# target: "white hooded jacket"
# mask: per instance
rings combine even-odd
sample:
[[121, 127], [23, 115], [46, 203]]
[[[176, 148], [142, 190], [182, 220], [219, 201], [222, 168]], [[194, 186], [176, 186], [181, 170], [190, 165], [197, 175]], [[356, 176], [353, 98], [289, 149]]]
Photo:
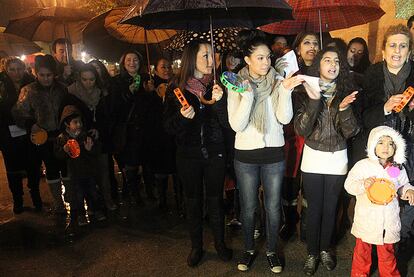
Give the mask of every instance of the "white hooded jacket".
[[372, 203], [368, 198], [364, 185], [365, 179], [373, 176], [377, 178], [384, 178], [393, 181], [400, 197], [409, 189], [414, 189], [414, 187], [409, 184], [409, 180], [404, 167], [400, 172], [399, 176], [392, 178], [383, 167], [375, 153], [375, 148], [379, 140], [383, 136], [390, 136], [396, 146], [396, 150], [394, 156], [394, 161], [399, 164], [405, 163], [405, 155], [406, 145], [404, 140], [398, 132], [387, 126], [380, 126], [373, 129], [370, 133], [367, 146], [367, 155], [368, 157], [356, 163], [355, 166], [351, 169], [345, 182], [345, 188], [349, 194], [355, 195], [357, 199], [355, 209], [353, 226], [350, 232], [356, 237], [367, 243], [378, 245], [397, 243], [400, 239], [400, 234], [401, 224], [399, 214], [400, 210], [397, 198], [394, 198], [388, 205], [380, 205]]

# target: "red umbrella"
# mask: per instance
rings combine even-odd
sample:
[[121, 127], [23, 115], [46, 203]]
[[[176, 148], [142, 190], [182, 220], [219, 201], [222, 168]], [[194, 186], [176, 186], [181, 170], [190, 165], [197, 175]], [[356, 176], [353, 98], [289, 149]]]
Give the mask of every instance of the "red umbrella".
[[297, 34], [303, 31], [321, 32], [327, 32], [363, 24], [379, 19], [385, 12], [374, 1], [368, 0], [348, 0], [344, 1], [334, 0], [286, 0], [292, 7], [295, 20], [284, 20], [284, 21], [261, 26], [260, 29], [266, 32], [275, 34], [288, 35]]

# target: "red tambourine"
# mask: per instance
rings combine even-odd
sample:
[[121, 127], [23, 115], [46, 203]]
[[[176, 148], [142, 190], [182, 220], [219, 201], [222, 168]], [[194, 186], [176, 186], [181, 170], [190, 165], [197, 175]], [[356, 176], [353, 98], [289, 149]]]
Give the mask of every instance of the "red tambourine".
[[69, 149], [69, 153], [68, 153], [71, 158], [76, 158], [80, 156], [80, 147], [78, 143], [75, 139], [69, 139], [66, 144], [67, 144]]
[[396, 105], [393, 109], [393, 111], [397, 112], [397, 113], [402, 111], [403, 109], [408, 103], [414, 94], [414, 88], [410, 86], [403, 92], [403, 98], [398, 105]]

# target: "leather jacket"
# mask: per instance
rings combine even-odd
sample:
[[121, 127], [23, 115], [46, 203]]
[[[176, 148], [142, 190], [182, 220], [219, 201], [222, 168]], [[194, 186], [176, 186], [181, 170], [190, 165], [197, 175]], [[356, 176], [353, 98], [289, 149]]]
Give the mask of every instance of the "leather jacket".
[[315, 150], [327, 152], [333, 152], [345, 149], [347, 148], [346, 140], [356, 135], [360, 129], [359, 125], [353, 111], [352, 107], [342, 111], [339, 111], [339, 105], [342, 100], [334, 96], [329, 107], [326, 98], [322, 97], [318, 100], [310, 99], [305, 92], [296, 90], [294, 93], [300, 94], [298, 108], [294, 118], [294, 126], [295, 132], [305, 138], [305, 144]]

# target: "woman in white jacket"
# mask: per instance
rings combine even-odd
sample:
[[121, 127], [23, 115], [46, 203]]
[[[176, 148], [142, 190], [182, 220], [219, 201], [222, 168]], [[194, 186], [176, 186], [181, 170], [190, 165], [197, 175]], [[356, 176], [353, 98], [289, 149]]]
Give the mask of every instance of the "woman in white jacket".
[[263, 32], [256, 30], [244, 31], [240, 42], [240, 46], [244, 53], [244, 59], [247, 65], [238, 73], [247, 87], [245, 93], [238, 93], [230, 90], [228, 94], [228, 107], [229, 121], [232, 128], [236, 133], [235, 144], [235, 158], [234, 163], [237, 180], [240, 191], [241, 217], [245, 244], [245, 251], [241, 260], [238, 264], [238, 270], [247, 271], [255, 259], [254, 236], [254, 214], [258, 204], [258, 188], [262, 183], [264, 192], [264, 201], [266, 214], [267, 258], [271, 271], [277, 273], [281, 272], [282, 268], [276, 252], [280, 217], [280, 198], [281, 186], [284, 170], [284, 158], [283, 151], [284, 141], [282, 125], [290, 122], [293, 116], [291, 93], [293, 88], [302, 83], [303, 79], [297, 76], [284, 79], [277, 75], [275, 69], [271, 67], [270, 50]]
[[402, 198], [408, 200], [411, 205], [414, 205], [414, 187], [409, 182], [406, 171], [402, 165], [405, 161], [405, 155], [406, 145], [404, 140], [400, 134], [392, 128], [387, 126], [380, 126], [373, 129], [370, 133], [367, 146], [367, 155], [368, 157], [356, 163], [349, 173], [345, 183], [345, 188], [349, 194], [355, 195], [357, 200], [355, 208], [354, 220], [351, 232], [356, 238], [356, 244], [353, 257], [351, 276], [369, 276], [371, 261], [371, 250], [372, 244], [377, 245], [379, 276], [400, 276], [397, 267], [393, 244], [400, 240], [400, 234], [401, 224], [399, 216], [400, 210], [398, 200], [395, 196], [390, 203], [383, 205], [373, 204], [368, 197], [367, 193], [367, 189], [375, 182], [375, 178], [384, 178], [391, 181]]

